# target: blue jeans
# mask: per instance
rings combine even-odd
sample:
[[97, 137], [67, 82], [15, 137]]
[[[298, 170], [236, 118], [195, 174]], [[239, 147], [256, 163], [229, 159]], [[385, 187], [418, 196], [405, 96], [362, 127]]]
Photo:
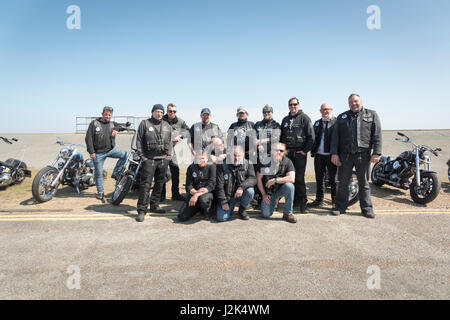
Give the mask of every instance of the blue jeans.
[[104, 193], [103, 178], [103, 169], [104, 161], [108, 158], [117, 158], [119, 159], [116, 164], [112, 174], [117, 176], [121, 171], [126, 162], [128, 155], [128, 153], [124, 151], [119, 149], [114, 148], [108, 152], [100, 153], [95, 153], [95, 159], [93, 160], [95, 171], [95, 181], [98, 193]]
[[270, 204], [267, 204], [263, 201], [261, 201], [261, 212], [264, 217], [268, 218], [273, 214], [276, 203], [276, 201], [282, 197], [286, 198], [285, 199], [285, 203], [283, 209], [283, 214], [291, 214], [293, 211], [293, 206], [295, 190], [294, 184], [290, 183], [286, 183], [281, 185], [278, 191], [271, 195]]
[[247, 208], [252, 200], [254, 195], [254, 190], [252, 187], [245, 189], [241, 197], [239, 198], [231, 198], [228, 204], [229, 204], [229, 210], [225, 211], [222, 207], [223, 206], [219, 204], [217, 210], [217, 219], [219, 222], [223, 222], [228, 220], [231, 214], [232, 213], [237, 202], [240, 202], [240, 206]]

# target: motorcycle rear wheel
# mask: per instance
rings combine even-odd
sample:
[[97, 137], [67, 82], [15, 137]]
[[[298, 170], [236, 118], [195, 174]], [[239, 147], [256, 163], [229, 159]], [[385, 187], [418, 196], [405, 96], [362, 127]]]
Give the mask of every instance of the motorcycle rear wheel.
[[[421, 181], [420, 182], [420, 187], [416, 187], [416, 178], [414, 178], [410, 187], [410, 194], [414, 202], [421, 204], [426, 204], [434, 200], [438, 196], [440, 189], [440, 182], [438, 177], [436, 173], [428, 172], [424, 172], [420, 174]], [[423, 188], [427, 188], [424, 191]]]
[[21, 163], [15, 174], [15, 179], [13, 183], [16, 185], [21, 184], [25, 179], [26, 178], [24, 170], [27, 170], [27, 167], [25, 163]]
[[58, 184], [54, 187], [50, 186], [52, 182], [58, 174], [58, 172], [55, 168], [49, 167], [45, 167], [38, 172], [33, 180], [32, 187], [32, 194], [35, 200], [40, 203], [48, 201], [52, 199], [57, 190]]
[[123, 200], [130, 190], [133, 183], [133, 176], [131, 175], [124, 175], [118, 182], [116, 185], [115, 189], [112, 196], [111, 203], [114, 205], [119, 205]]
[[359, 197], [359, 187], [356, 172], [352, 172], [352, 174], [349, 185], [349, 191], [348, 206], [350, 206], [354, 204], [358, 201]]

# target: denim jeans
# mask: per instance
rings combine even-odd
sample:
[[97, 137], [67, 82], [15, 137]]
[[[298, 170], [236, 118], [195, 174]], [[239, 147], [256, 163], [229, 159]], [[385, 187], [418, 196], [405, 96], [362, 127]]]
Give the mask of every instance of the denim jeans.
[[125, 164], [127, 159], [128, 153], [124, 151], [119, 149], [114, 148], [108, 152], [100, 153], [95, 153], [95, 159], [93, 160], [95, 171], [95, 181], [98, 194], [99, 193], [104, 193], [103, 178], [103, 171], [104, 161], [108, 158], [115, 158], [119, 159], [116, 164], [112, 174], [116, 175], [121, 172], [122, 169]]
[[229, 206], [229, 210], [224, 210], [220, 204], [218, 205], [217, 212], [217, 220], [221, 222], [227, 221], [232, 213], [237, 202], [240, 202], [240, 206], [247, 208], [252, 200], [254, 195], [254, 190], [252, 187], [245, 189], [241, 197], [239, 198], [231, 198], [229, 202], [228, 201]]
[[286, 183], [281, 185], [277, 192], [271, 195], [270, 200], [270, 204], [267, 204], [263, 201], [261, 201], [261, 212], [263, 216], [268, 218], [273, 214], [276, 203], [276, 201], [282, 197], [286, 198], [285, 199], [285, 203], [283, 209], [283, 214], [291, 214], [293, 211], [293, 205], [295, 190], [294, 184], [290, 183]]

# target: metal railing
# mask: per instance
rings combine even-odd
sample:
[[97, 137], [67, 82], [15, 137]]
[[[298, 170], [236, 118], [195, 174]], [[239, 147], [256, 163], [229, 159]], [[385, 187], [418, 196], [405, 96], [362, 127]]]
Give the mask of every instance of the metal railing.
[[[148, 117], [123, 116], [113, 116], [111, 120], [119, 123], [123, 123], [130, 122], [131, 124], [131, 129], [137, 129], [141, 121], [148, 118]], [[76, 117], [76, 133], [85, 133], [87, 130], [90, 123], [94, 120], [98, 118], [99, 117]]]

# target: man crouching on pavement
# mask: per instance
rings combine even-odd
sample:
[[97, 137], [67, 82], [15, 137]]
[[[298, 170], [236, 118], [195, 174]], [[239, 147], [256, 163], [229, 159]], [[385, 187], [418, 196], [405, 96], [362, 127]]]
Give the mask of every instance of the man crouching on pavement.
[[242, 147], [238, 146], [233, 146], [232, 151], [233, 163], [228, 163], [228, 158], [226, 164], [221, 165], [217, 165], [217, 172], [216, 195], [218, 203], [217, 214], [217, 220], [220, 222], [227, 221], [232, 213], [237, 202], [240, 202], [239, 209], [239, 218], [245, 220], [249, 220], [246, 210], [249, 206], [254, 194], [254, 187], [256, 184], [256, 179], [253, 165], [250, 165], [244, 156], [244, 151]]
[[188, 167], [186, 175], [186, 190], [189, 196], [189, 197], [178, 216], [179, 221], [183, 222], [188, 220], [200, 211], [204, 216], [209, 217], [213, 199], [213, 191], [215, 190], [216, 180], [216, 164], [208, 164], [208, 156], [205, 150], [197, 153], [193, 164]]
[[120, 124], [111, 120], [113, 112], [113, 108], [105, 106], [102, 112], [102, 117], [96, 119], [91, 122], [86, 133], [85, 140], [90, 157], [93, 161], [95, 170], [95, 180], [97, 191], [97, 198], [105, 203], [104, 196], [103, 171], [104, 161], [108, 158], [115, 158], [119, 159], [116, 164], [112, 174], [112, 178], [117, 178], [126, 162], [128, 153], [115, 147], [115, 138], [118, 132], [123, 130], [123, 126]]
[[286, 145], [283, 143], [278, 143], [276, 149], [272, 151], [272, 161], [277, 161], [276, 169], [276, 173], [271, 175], [271, 167], [260, 166], [260, 170], [257, 174], [257, 185], [262, 195], [261, 212], [264, 217], [268, 218], [273, 214], [276, 203], [281, 197], [285, 197], [285, 203], [283, 209], [283, 220], [292, 223], [296, 223], [296, 219], [293, 214], [293, 206], [295, 189], [294, 185], [295, 179], [295, 168], [291, 160], [286, 155]]

